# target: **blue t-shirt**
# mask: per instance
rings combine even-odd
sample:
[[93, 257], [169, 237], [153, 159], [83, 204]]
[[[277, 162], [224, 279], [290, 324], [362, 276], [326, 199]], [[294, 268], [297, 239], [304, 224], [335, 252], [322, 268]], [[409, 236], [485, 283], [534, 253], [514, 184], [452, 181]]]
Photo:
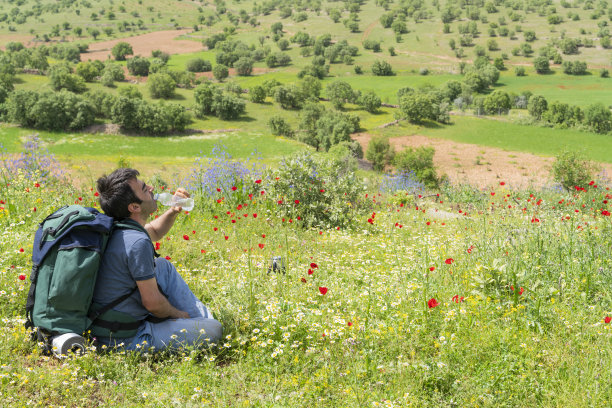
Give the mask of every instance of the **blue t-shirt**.
[[[137, 286], [136, 281], [148, 280], [155, 277], [154, 248], [148, 235], [141, 231], [130, 229], [116, 229], [110, 238], [99, 269], [92, 302], [102, 305], [109, 304], [118, 298], [130, 292]], [[140, 294], [137, 289], [129, 298], [113, 308], [114, 310], [126, 313], [139, 320], [146, 318], [150, 314], [142, 303]]]

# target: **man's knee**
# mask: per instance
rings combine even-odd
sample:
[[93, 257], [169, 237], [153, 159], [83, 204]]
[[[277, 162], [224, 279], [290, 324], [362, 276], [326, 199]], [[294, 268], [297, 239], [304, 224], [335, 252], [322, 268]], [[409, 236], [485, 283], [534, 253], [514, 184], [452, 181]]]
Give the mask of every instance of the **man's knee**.
[[214, 319], [205, 319], [205, 330], [204, 339], [209, 343], [213, 343], [218, 344], [222, 338], [223, 332], [223, 328], [220, 322]]

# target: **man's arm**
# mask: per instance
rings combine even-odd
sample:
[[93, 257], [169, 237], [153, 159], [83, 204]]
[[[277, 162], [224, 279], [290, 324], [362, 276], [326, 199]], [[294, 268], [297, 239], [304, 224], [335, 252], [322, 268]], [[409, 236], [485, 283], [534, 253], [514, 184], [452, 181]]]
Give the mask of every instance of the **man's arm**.
[[147, 280], [136, 281], [141, 297], [143, 305], [150, 313], [157, 317], [164, 318], [168, 317], [171, 318], [190, 318], [189, 313], [176, 309], [158, 289], [156, 278], [146, 279]]
[[[158, 241], [164, 237], [169, 231], [173, 225], [178, 214], [182, 211], [182, 207], [172, 207], [160, 216], [145, 225], [145, 229], [153, 242]], [[185, 198], [189, 197], [189, 193], [182, 188], [176, 190], [176, 194]]]

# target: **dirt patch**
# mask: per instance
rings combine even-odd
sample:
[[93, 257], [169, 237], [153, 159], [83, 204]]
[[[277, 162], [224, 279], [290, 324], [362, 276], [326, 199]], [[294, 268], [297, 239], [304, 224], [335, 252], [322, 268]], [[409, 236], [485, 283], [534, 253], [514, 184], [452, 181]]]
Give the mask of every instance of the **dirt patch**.
[[128, 42], [132, 47], [135, 55], [139, 55], [148, 58], [153, 50], [160, 50], [172, 54], [188, 53], [202, 51], [204, 47], [200, 42], [188, 40], [178, 40], [175, 38], [193, 31], [190, 29], [181, 29], [179, 30], [170, 30], [153, 32], [132, 37], [99, 42], [91, 44], [88, 51], [80, 55], [82, 60], [105, 60], [109, 58], [113, 46], [120, 42]]
[[[453, 183], [462, 183], [480, 187], [499, 185], [502, 180], [511, 188], [541, 187], [551, 183], [550, 171], [554, 158], [539, 156], [527, 153], [508, 151], [500, 149], [433, 138], [419, 135], [390, 138], [390, 142], [397, 152], [407, 147], [429, 146], [435, 149], [434, 163], [438, 170], [438, 174], [446, 174]], [[371, 135], [366, 133], [354, 134], [353, 139], [357, 140], [365, 151]], [[599, 164], [608, 174], [612, 174], [612, 164], [607, 164]]]

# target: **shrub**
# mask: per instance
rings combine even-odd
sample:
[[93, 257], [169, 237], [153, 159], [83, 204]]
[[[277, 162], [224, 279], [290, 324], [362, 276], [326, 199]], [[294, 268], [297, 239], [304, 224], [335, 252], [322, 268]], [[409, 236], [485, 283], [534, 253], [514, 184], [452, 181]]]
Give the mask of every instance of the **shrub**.
[[66, 90], [55, 92], [48, 91], [41, 93], [30, 91], [17, 90], [10, 95], [5, 104], [8, 119], [23, 126], [44, 130], [60, 131], [79, 130], [93, 123], [95, 118], [95, 109], [87, 99]]
[[516, 76], [526, 76], [526, 72], [525, 67], [520, 66], [516, 66], [514, 71]]
[[593, 165], [575, 152], [571, 151], [565, 151], [558, 155], [552, 166], [553, 179], [562, 185], [565, 189], [569, 191], [573, 190], [576, 186], [585, 188], [592, 178], [591, 174], [593, 170]]
[[372, 163], [375, 170], [379, 171], [383, 171], [386, 165], [390, 165], [394, 157], [394, 151], [389, 142], [389, 138], [382, 136], [375, 136], [370, 139], [366, 152], [366, 159]]
[[344, 81], [338, 80], [332, 82], [326, 86], [326, 93], [328, 97], [334, 108], [338, 109], [342, 109], [345, 103], [353, 103], [355, 100], [355, 93], [350, 85]]
[[147, 59], [137, 56], [133, 58], [127, 59], [127, 68], [131, 75], [142, 76], [147, 76], [149, 73], [150, 63]]
[[278, 136], [293, 137], [294, 133], [289, 124], [283, 117], [279, 116], [272, 116], [268, 122], [268, 126], [270, 130], [273, 135]]
[[123, 81], [125, 78], [124, 72], [121, 66], [117, 64], [111, 63], [113, 62], [108, 62], [103, 69], [102, 74], [103, 75], [107, 75], [111, 77], [113, 81]]
[[48, 74], [51, 86], [56, 91], [63, 89], [65, 89], [69, 91], [78, 93], [83, 92], [87, 89], [83, 78], [77, 75], [71, 73], [70, 69], [67, 65], [61, 64], [57, 64], [50, 68]]
[[85, 62], [81, 62], [76, 65], [75, 73], [81, 77], [87, 82], [93, 81], [96, 76], [100, 75], [100, 70], [98, 66], [90, 61]]
[[534, 96], [529, 99], [528, 106], [528, 110], [529, 114], [539, 120], [541, 119], [543, 114], [548, 108], [548, 104], [546, 99], [542, 96]]
[[372, 91], [370, 91], [361, 95], [358, 100], [357, 103], [361, 106], [368, 112], [373, 113], [377, 112], [380, 107], [382, 103], [380, 97]]
[[148, 77], [147, 84], [148, 89], [152, 98], [170, 98], [174, 95], [174, 91], [176, 84], [172, 77], [168, 74], [164, 73], [156, 73], [152, 74]]
[[201, 58], [195, 58], [188, 61], [187, 60], [186, 66], [186, 70], [190, 72], [210, 72], [212, 69], [212, 64], [208, 61]]
[[351, 140], [350, 135], [358, 130], [360, 125], [358, 116], [348, 115], [337, 112], [329, 111], [322, 111], [316, 120], [314, 126], [315, 137], [306, 142], [317, 148], [327, 151], [334, 145], [342, 142]]
[[483, 102], [483, 108], [487, 114], [499, 114], [508, 113], [511, 107], [511, 103], [510, 96], [506, 92], [499, 90], [495, 90], [490, 94], [486, 96]]
[[601, 103], [597, 103], [588, 106], [585, 110], [584, 115], [584, 123], [591, 128], [594, 132], [599, 133], [609, 133], [612, 129], [612, 112], [610, 112], [609, 108], [605, 106]]
[[111, 50], [111, 53], [115, 60], [120, 61], [125, 61], [127, 56], [130, 55], [134, 55], [132, 47], [129, 43], [125, 42], [120, 42], [116, 44], [115, 44]]
[[235, 119], [245, 112], [246, 103], [241, 99], [235, 96], [223, 93], [220, 89], [209, 83], [205, 83], [195, 88], [194, 95], [196, 104], [194, 108], [197, 117], [201, 117], [208, 115], [214, 115], [224, 120], [228, 120]]
[[280, 164], [279, 168], [272, 173], [270, 179], [269, 195], [277, 202], [279, 215], [296, 220], [299, 216], [301, 225], [305, 228], [326, 228], [345, 227], [351, 225], [352, 220], [366, 208], [360, 202], [364, 189], [363, 183], [357, 177], [353, 169], [343, 160], [332, 158], [315, 156], [309, 153], [301, 153], [283, 160]]
[[433, 161], [435, 150], [431, 147], [420, 146], [416, 148], [408, 148], [398, 153], [395, 157], [394, 164], [400, 173], [413, 173], [416, 180], [422, 183], [429, 188], [438, 188], [439, 184], [439, 180]]
[[303, 96], [297, 86], [291, 84], [289, 85], [279, 86], [275, 88], [274, 97], [275, 101], [280, 104], [281, 108], [286, 109], [298, 109], [302, 107], [303, 101]]
[[240, 76], [246, 76], [251, 75], [253, 68], [253, 61], [251, 58], [245, 57], [240, 57], [234, 64], [234, 68], [236, 69], [236, 73]]
[[385, 61], [380, 60], [376, 60], [373, 64], [371, 68], [372, 73], [377, 76], [390, 76], [394, 75], [391, 64]]
[[226, 65], [218, 64], [213, 68], [213, 76], [220, 82], [221, 82], [229, 76], [229, 71]]
[[262, 103], [265, 101], [266, 95], [266, 90], [262, 87], [264, 86], [257, 85], [252, 87], [249, 91], [249, 95], [251, 102], [256, 103]]

